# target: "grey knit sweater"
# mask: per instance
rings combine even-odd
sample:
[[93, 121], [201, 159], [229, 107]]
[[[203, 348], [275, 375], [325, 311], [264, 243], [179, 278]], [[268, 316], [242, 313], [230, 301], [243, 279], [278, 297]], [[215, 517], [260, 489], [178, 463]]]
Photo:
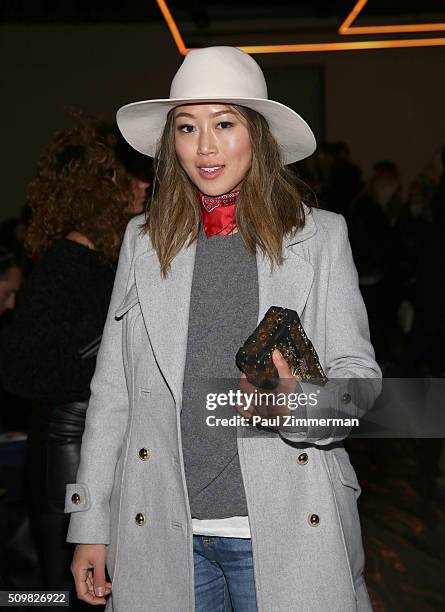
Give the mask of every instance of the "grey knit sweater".
[[[206, 392], [227, 390], [227, 379], [232, 378], [231, 383], [239, 381], [240, 372], [235, 363], [236, 351], [256, 327], [258, 311], [258, 280], [255, 256], [247, 251], [239, 234], [207, 237], [201, 228], [197, 247], [191, 295], [187, 352], [185, 369], [181, 418], [182, 442], [186, 477], [192, 518], [213, 519], [247, 515], [247, 508], [238, 455], [235, 427], [208, 427], [205, 417], [211, 414], [206, 407]], [[237, 415], [235, 408], [228, 407], [224, 416]], [[226, 388], [221, 379], [226, 379]]]

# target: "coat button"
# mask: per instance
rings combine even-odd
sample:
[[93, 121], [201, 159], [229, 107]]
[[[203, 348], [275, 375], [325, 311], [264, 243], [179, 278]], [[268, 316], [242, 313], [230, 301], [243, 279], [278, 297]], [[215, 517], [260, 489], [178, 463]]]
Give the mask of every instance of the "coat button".
[[138, 513], [135, 517], [135, 521], [137, 525], [141, 526], [145, 524], [146, 520], [144, 513]]
[[318, 526], [320, 522], [320, 519], [318, 515], [316, 514], [311, 514], [308, 519], [311, 526]]
[[298, 456], [297, 460], [300, 465], [305, 465], [308, 461], [308, 454], [304, 452]]
[[76, 505], [80, 503], [81, 499], [80, 495], [78, 493], [74, 493], [71, 497], [71, 500], [73, 504], [77, 504]]
[[351, 400], [351, 395], [348, 393], [344, 393], [341, 398], [341, 402], [344, 404], [346, 404], [350, 402]]
[[140, 459], [144, 461], [149, 459], [150, 455], [150, 453], [149, 449], [145, 448], [141, 448], [138, 454]]

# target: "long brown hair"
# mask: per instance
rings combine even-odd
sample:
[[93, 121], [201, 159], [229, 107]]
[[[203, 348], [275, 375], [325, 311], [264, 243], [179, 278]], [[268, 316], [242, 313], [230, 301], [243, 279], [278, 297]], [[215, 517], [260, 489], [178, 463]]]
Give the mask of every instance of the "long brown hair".
[[[245, 245], [251, 253], [255, 253], [257, 246], [270, 260], [271, 266], [283, 264], [282, 243], [285, 233], [296, 231], [304, 226], [305, 218], [302, 202], [303, 193], [305, 204], [309, 204], [307, 186], [290, 170], [281, 163], [278, 145], [271, 133], [265, 117], [253, 110], [236, 105], [230, 107], [243, 117], [250, 135], [252, 150], [252, 165], [243, 182], [236, 206], [236, 215], [238, 230]], [[175, 149], [175, 118], [173, 109], [169, 112], [156, 155], [154, 187], [150, 204], [147, 211], [144, 229], [148, 233], [159, 258], [162, 276], [166, 277], [172, 261], [183, 246], [190, 244], [198, 237], [201, 218], [198, 190], [179, 163]]]
[[120, 136], [116, 124], [101, 119], [85, 116], [79, 113], [77, 117], [79, 124], [69, 129], [56, 132], [38, 162], [35, 176], [28, 188], [27, 203], [32, 211], [31, 221], [26, 233], [25, 248], [33, 259], [40, 259], [55, 240], [63, 237], [73, 230], [79, 231], [92, 241], [102, 260], [116, 260], [125, 228], [131, 216], [129, 206], [134, 198], [130, 176], [123, 164], [117, 157], [116, 149]]

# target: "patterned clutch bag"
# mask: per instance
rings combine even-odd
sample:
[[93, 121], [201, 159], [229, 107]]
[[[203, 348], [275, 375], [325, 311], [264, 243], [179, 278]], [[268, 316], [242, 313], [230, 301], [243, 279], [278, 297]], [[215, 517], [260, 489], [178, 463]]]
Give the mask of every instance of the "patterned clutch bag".
[[274, 349], [278, 349], [286, 360], [292, 374], [297, 380], [310, 382], [322, 386], [326, 384], [327, 378], [319, 362], [318, 356], [311, 342], [307, 336], [302, 326], [297, 312], [290, 309], [272, 306], [257, 327], [236, 354], [236, 362], [239, 369], [246, 374], [247, 380], [256, 387], [263, 389], [274, 389], [279, 383], [278, 372], [272, 360], [272, 353]]

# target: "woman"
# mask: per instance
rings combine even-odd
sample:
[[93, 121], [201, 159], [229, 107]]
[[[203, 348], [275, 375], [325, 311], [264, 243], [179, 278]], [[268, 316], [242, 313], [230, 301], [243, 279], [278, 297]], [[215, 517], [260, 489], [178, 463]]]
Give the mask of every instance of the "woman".
[[[240, 379], [234, 362], [235, 352], [272, 304], [297, 310], [329, 379], [318, 408], [307, 408], [310, 417], [327, 410], [361, 416], [371, 405], [380, 388], [380, 372], [370, 343], [366, 312], [359, 291], [343, 217], [304, 206], [295, 180], [284, 166], [313, 153], [315, 142], [310, 128], [293, 110], [269, 100], [261, 69], [251, 57], [236, 48], [216, 47], [190, 51], [173, 81], [169, 99], [131, 104], [118, 111], [118, 124], [126, 139], [139, 151], [157, 158], [157, 182], [146, 218], [138, 217], [127, 226], [92, 388], [77, 482], [67, 486], [66, 511], [72, 513], [67, 540], [77, 544], [72, 565], [78, 597], [91, 604], [106, 604], [113, 612], [141, 611], [268, 611], [372, 610], [363, 578], [364, 560], [356, 501], [361, 489], [341, 441], [349, 432], [333, 427], [288, 430], [282, 422], [272, 431], [219, 426], [217, 433], [206, 423], [206, 389], [218, 378]], [[286, 395], [297, 387], [282, 356], [273, 352], [280, 377], [279, 391]], [[268, 406], [236, 403], [231, 414], [265, 415]], [[287, 405], [275, 409], [278, 415], [290, 414]], [[254, 389], [241, 377], [241, 389]], [[315, 394], [317, 385], [302, 385]], [[105, 563], [111, 580], [105, 580]]]
[[[22, 283], [26, 270], [26, 263], [24, 254], [15, 240], [10, 240], [7, 232], [3, 231], [7, 222], [2, 224], [0, 228], [0, 332], [8, 327], [16, 304], [16, 296]], [[28, 404], [5, 392], [0, 383], [0, 432], [7, 431], [26, 431], [29, 414]]]
[[0, 318], [6, 311], [15, 309], [16, 295], [22, 282], [24, 264], [21, 258], [0, 244]]
[[145, 190], [149, 184], [130, 175], [118, 156], [119, 133], [116, 126], [102, 121], [83, 118], [73, 129], [57, 132], [38, 163], [36, 175], [29, 188], [28, 203], [33, 213], [26, 237], [26, 248], [36, 263], [21, 292], [12, 325], [6, 330], [2, 342], [2, 379], [9, 392], [34, 401], [29, 434], [27, 468], [32, 520], [40, 555], [45, 589], [72, 590], [70, 567], [72, 547], [66, 544], [68, 518], [64, 513], [65, 485], [74, 479], [78, 468], [80, 447], [95, 361], [115, 276], [115, 265], [125, 227], [131, 217], [143, 210]]

